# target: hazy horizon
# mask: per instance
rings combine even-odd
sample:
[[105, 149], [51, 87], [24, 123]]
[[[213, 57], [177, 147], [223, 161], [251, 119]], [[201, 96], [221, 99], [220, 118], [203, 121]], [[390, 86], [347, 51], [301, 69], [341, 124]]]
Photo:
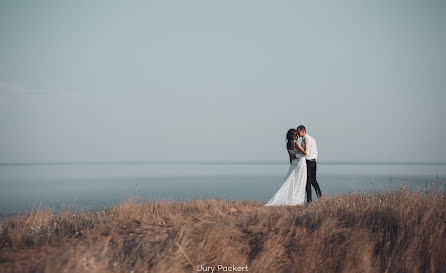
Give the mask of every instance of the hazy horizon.
[[[206, 164], [208, 163], [212, 165], [237, 164], [281, 164], [288, 163], [288, 159], [286, 158], [270, 160], [264, 158], [260, 160], [223, 160], [219, 159], [203, 160], [103, 160], [105, 161], [97, 160], [90, 161], [86, 160], [69, 161], [65, 160], [61, 161], [26, 161], [4, 162], [0, 162], [0, 166], [29, 165], [29, 166], [36, 165], [91, 165], [89, 164], [98, 165], [129, 165], [152, 164]], [[446, 165], [446, 161], [418, 161], [414, 160], [404, 161], [369, 160], [338, 160], [318, 160], [319, 164], [328, 165]]]
[[317, 142], [320, 161], [405, 162], [446, 162], [446, 126], [444, 120], [446, 113], [446, 2], [442, 1], [266, 1], [228, 1], [189, 1], [185, 2], [141, 1], [126, 3], [115, 1], [82, 1], [70, 2], [48, 1], [1, 1], [0, 9], [0, 163], [23, 162], [138, 161], [286, 161], [285, 132], [303, 123]]

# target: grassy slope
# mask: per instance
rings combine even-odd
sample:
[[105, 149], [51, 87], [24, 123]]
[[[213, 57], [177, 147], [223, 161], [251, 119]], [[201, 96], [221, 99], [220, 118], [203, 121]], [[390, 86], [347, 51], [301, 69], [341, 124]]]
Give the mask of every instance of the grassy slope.
[[196, 268], [200, 266], [216, 266], [220, 264], [227, 266], [248, 266], [249, 272], [446, 272], [446, 191], [438, 188], [425, 192], [410, 192], [403, 189], [396, 192], [341, 195], [325, 198], [306, 206], [264, 207], [261, 202], [241, 201], [227, 201], [211, 199], [182, 202], [170, 202], [154, 201], [145, 203], [129, 201], [105, 211], [93, 211], [78, 213], [67, 211], [54, 214], [48, 211], [38, 210], [26, 215], [6, 218], [0, 222], [0, 272], [109, 272], [197, 272]]

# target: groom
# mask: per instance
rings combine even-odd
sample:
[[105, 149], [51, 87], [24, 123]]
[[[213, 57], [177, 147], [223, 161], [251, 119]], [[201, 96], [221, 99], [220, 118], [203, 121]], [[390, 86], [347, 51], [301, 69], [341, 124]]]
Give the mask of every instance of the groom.
[[[307, 170], [307, 181], [306, 185], [307, 203], [310, 203], [312, 200], [312, 195], [311, 184], [315, 188], [316, 194], [320, 199], [321, 195], [321, 191], [316, 178], [316, 169], [317, 165], [316, 162], [318, 154], [316, 143], [315, 139], [306, 133], [306, 127], [300, 124], [297, 128], [298, 136], [303, 138], [303, 139], [307, 138], [308, 151], [306, 157], [305, 155], [306, 160]], [[302, 148], [305, 149], [305, 143], [306, 142], [302, 141]]]

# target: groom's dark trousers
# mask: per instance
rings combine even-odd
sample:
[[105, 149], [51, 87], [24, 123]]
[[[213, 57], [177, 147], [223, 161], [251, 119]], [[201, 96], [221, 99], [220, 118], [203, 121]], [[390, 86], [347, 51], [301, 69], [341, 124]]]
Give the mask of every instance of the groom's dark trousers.
[[315, 190], [318, 197], [321, 197], [321, 191], [316, 178], [316, 169], [317, 167], [316, 160], [306, 160], [307, 170], [307, 180], [306, 187], [307, 203], [311, 202], [312, 200], [312, 191], [311, 186], [313, 186]]

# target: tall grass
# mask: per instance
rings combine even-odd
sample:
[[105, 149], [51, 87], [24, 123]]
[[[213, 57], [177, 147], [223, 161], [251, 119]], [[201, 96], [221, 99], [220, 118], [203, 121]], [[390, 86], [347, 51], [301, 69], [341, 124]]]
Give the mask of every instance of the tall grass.
[[201, 266], [248, 266], [248, 272], [446, 272], [446, 192], [442, 185], [423, 191], [410, 191], [403, 187], [396, 191], [343, 194], [323, 198], [308, 205], [298, 206], [264, 207], [262, 203], [251, 201], [232, 201], [211, 199], [177, 202], [129, 200], [108, 210], [77, 213], [69, 210], [55, 213], [42, 209], [3, 219], [0, 224], [0, 272], [164, 272], [168, 273], [195, 272]]

